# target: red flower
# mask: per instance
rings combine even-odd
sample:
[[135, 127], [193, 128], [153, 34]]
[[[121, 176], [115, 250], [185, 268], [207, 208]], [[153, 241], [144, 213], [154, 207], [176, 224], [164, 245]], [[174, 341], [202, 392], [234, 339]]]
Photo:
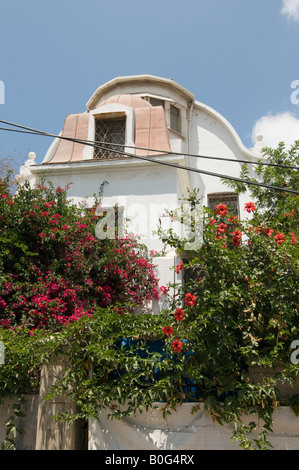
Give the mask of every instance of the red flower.
[[220, 204], [216, 206], [216, 214], [218, 215], [225, 216], [227, 213], [228, 212], [227, 205], [223, 204]]
[[185, 297], [185, 303], [187, 307], [194, 306], [196, 302], [196, 296], [191, 294], [192, 293], [187, 293]]
[[294, 208], [291, 212], [292, 213], [288, 213], [284, 214], [284, 217], [294, 217], [294, 215], [296, 211]]
[[275, 240], [277, 245], [281, 245], [283, 243], [281, 242], [286, 242], [286, 240], [284, 234], [283, 234], [279, 232], [277, 232], [277, 233], [274, 237]]
[[293, 232], [289, 233], [293, 236], [292, 237], [291, 241], [292, 245], [296, 244], [296, 240], [295, 236]]
[[224, 233], [226, 231], [227, 225], [223, 223], [220, 223], [218, 227], [218, 232], [220, 233]]
[[182, 321], [184, 317], [185, 313], [183, 309], [177, 308], [174, 314], [175, 317], [177, 321]]
[[41, 233], [37, 235], [42, 238], [46, 237], [46, 234], [45, 233]]
[[245, 207], [244, 210], [246, 210], [249, 214], [252, 211], [256, 210], [256, 208], [253, 202], [247, 202], [249, 203], [245, 203]]
[[270, 236], [271, 234], [272, 232], [273, 234], [274, 230], [268, 228], [267, 227], [264, 231], [266, 235]]
[[172, 343], [172, 347], [174, 351], [175, 352], [181, 352], [182, 346], [183, 343], [180, 340], [176, 339], [175, 340], [174, 339]]
[[176, 265], [176, 273], [179, 274], [180, 270], [184, 269], [183, 268], [183, 261], [181, 261], [180, 264]]
[[165, 335], [169, 335], [173, 334], [173, 327], [169, 326], [163, 326], [162, 331], [163, 331]]
[[239, 246], [241, 241], [242, 235], [243, 234], [239, 231], [237, 230], [232, 233], [232, 234], [234, 237], [232, 242], [235, 246]]

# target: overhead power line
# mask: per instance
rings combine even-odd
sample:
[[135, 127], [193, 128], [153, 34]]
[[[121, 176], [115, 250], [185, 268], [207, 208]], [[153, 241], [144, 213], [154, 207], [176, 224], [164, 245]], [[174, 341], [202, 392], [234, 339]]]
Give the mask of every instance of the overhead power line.
[[[286, 192], [294, 194], [299, 194], [299, 191], [297, 191], [287, 187], [279, 187], [258, 182], [221, 174], [181, 165], [178, 165], [170, 162], [153, 159], [152, 157], [148, 157], [137, 155], [122, 151], [122, 154], [129, 157], [158, 164], [192, 172], [234, 181], [250, 185], [267, 188], [273, 190]], [[109, 147], [105, 147], [97, 142], [73, 138], [57, 135], [20, 125], [1, 120], [0, 122], [23, 129], [28, 131], [22, 133], [29, 133], [29, 134], [46, 136], [74, 142], [104, 150], [108, 150], [113, 153], [119, 154], [119, 150], [114, 150]], [[14, 131], [14, 129], [1, 128], [4, 130]], [[166, 153], [168, 154], [182, 155], [181, 153]], [[19, 133], [23, 131], [15, 131]], [[114, 146], [116, 144], [110, 144]], [[104, 144], [109, 145], [109, 143]]]
[[[0, 130], [12, 131], [30, 134], [37, 134], [60, 138], [86, 144], [112, 145], [123, 149], [128, 148], [139, 150], [155, 152], [159, 154], [172, 155], [181, 157], [182, 153], [178, 152], [169, 151], [144, 147], [132, 146], [124, 144], [110, 143], [102, 141], [94, 141], [83, 139], [77, 139], [69, 137], [61, 136], [57, 136], [35, 129], [24, 126], [18, 125], [4, 120], [0, 120], [0, 122], [9, 125], [21, 128], [27, 130], [27, 132], [18, 131], [13, 129], [4, 128], [0, 127]], [[226, 161], [236, 163], [240, 163], [256, 165], [261, 166], [269, 166], [278, 167], [282, 168], [287, 169], [299, 170], [299, 167], [289, 165], [258, 161], [251, 162], [246, 160], [225, 157], [201, 155], [189, 153], [183, 153], [184, 156], [196, 158], [215, 160]]]

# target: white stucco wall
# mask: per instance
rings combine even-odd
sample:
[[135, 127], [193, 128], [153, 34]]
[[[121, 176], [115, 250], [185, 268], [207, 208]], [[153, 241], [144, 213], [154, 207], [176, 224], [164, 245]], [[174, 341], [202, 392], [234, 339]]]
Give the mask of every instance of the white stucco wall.
[[[113, 207], [117, 204], [124, 209], [124, 217], [130, 219], [127, 226], [128, 232], [140, 236], [140, 241], [146, 245], [149, 250], [161, 251], [163, 245], [154, 231], [156, 231], [160, 219], [166, 228], [169, 220], [162, 215], [168, 210], [174, 210], [179, 207], [180, 203], [179, 199], [185, 192], [190, 183], [187, 175], [178, 174], [182, 171], [153, 163], [135, 162], [135, 164], [122, 161], [92, 162], [87, 164], [57, 165], [49, 165], [38, 168], [36, 173], [40, 179], [44, 177], [46, 181], [51, 180], [54, 186], [64, 187], [71, 182], [68, 195], [76, 205], [84, 199], [88, 207], [92, 205], [94, 194], [98, 194], [101, 184], [106, 181], [101, 205], [106, 208]], [[176, 157], [172, 161], [185, 163], [184, 159]]]
[[[91, 419], [89, 423], [89, 450], [169, 450], [174, 451], [189, 450], [241, 450], [237, 442], [233, 443], [231, 439], [233, 432], [233, 424], [220, 425], [212, 419], [212, 416], [205, 411], [203, 404], [197, 413], [191, 414], [193, 403], [185, 403], [165, 419], [163, 417], [163, 404], [156, 403], [157, 408], [115, 421], [107, 416], [112, 410], [103, 410], [99, 420]], [[275, 410], [273, 417], [274, 421], [273, 433], [269, 433], [268, 438], [274, 450], [299, 450], [298, 426], [299, 420], [289, 407], [281, 407]], [[254, 416], [243, 417], [245, 424], [253, 420]], [[252, 440], [258, 436], [256, 431], [248, 438]], [[260, 425], [259, 432], [263, 429]]]
[[[196, 103], [190, 125], [190, 153], [203, 156], [214, 157], [218, 159], [210, 159], [189, 157], [189, 165], [201, 171], [230, 176], [239, 178], [243, 163], [235, 160], [247, 161], [250, 174], [254, 174], [254, 164], [260, 156], [251, 152], [244, 147], [235, 131], [226, 120], [215, 111], [208, 107], [200, 103]], [[192, 186], [199, 188], [201, 197], [203, 195], [203, 203], [207, 205], [207, 195], [211, 193], [234, 191], [218, 177], [189, 172]], [[244, 203], [250, 201], [249, 190], [246, 193], [239, 195], [240, 213], [240, 217], [243, 219], [248, 217], [247, 213], [244, 213]], [[232, 161], [223, 160], [225, 159], [231, 159]]]

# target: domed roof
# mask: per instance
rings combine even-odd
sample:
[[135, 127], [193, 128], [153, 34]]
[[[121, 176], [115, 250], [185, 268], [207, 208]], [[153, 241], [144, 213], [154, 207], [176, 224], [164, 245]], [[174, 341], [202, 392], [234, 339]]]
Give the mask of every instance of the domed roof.
[[130, 106], [134, 108], [134, 109], [139, 108], [147, 107], [151, 107], [151, 104], [140, 96], [132, 94], [120, 94], [118, 95], [114, 95], [110, 97], [99, 102], [99, 103], [96, 108], [98, 108], [103, 105], [111, 103], [116, 103], [121, 104], [125, 106]]

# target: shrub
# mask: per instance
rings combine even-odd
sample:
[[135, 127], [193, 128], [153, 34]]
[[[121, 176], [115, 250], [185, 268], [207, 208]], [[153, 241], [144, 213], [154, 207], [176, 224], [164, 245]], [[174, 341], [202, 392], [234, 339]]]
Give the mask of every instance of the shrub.
[[0, 276], [1, 280], [0, 295], [0, 324], [4, 328], [13, 328], [20, 326], [30, 330], [40, 329], [57, 331], [72, 321], [76, 321], [83, 315], [91, 316], [97, 307], [113, 306], [121, 315], [123, 306], [130, 303], [130, 308], [143, 305], [150, 300], [159, 296], [158, 281], [155, 276], [154, 267], [147, 255], [145, 247], [132, 237], [98, 240], [95, 235], [95, 228], [100, 218], [95, 213], [101, 197], [95, 197], [95, 202], [92, 208], [77, 207], [68, 200], [67, 194], [68, 188], [62, 189], [42, 184], [35, 189], [31, 189], [28, 184], [19, 188], [13, 196], [9, 193], [8, 181], [4, 180], [0, 182]]

